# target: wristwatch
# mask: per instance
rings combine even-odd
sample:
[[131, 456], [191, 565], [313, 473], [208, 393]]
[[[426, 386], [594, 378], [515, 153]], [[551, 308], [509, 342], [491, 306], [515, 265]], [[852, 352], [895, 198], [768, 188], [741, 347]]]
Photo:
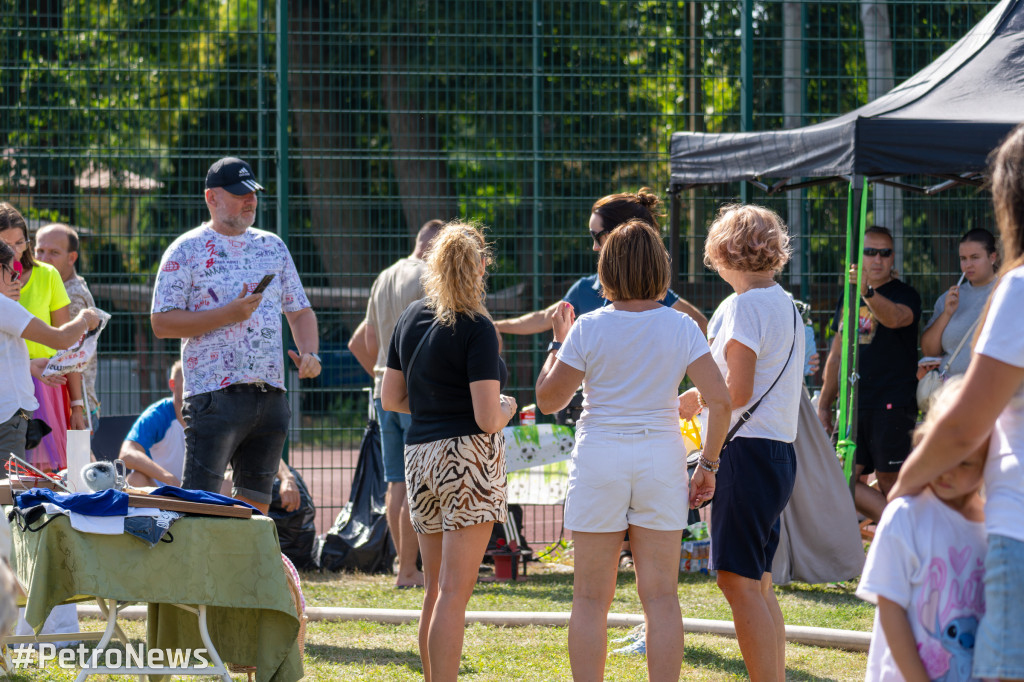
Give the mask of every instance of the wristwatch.
[[322, 362], [320, 357], [317, 353], [309, 352], [308, 352], [304, 355], [308, 355], [315, 359], [318, 363], [322, 365]]
[[872, 298], [875, 294], [875, 290], [872, 286], [868, 285], [867, 288], [866, 292], [863, 296], [864, 299], [868, 299]]
[[548, 353], [559, 350], [562, 346], [562, 342], [557, 341], [553, 341], [549, 343], [547, 350]]

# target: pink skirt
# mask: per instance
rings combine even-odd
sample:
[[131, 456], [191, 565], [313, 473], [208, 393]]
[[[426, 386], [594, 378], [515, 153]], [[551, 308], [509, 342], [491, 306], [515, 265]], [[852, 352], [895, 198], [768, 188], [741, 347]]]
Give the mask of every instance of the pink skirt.
[[45, 384], [33, 376], [35, 395], [39, 405], [33, 416], [46, 422], [52, 430], [35, 449], [26, 452], [26, 461], [45, 472], [56, 472], [66, 468], [67, 431], [69, 422], [68, 418], [69, 412], [66, 389], [62, 386], [53, 387]]

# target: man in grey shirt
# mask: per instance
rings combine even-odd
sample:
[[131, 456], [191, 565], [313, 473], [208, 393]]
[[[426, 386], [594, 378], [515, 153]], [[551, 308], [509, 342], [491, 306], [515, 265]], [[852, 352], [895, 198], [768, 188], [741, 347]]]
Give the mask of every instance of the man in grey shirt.
[[[43, 227], [37, 232], [35, 240], [35, 256], [37, 260], [50, 264], [58, 270], [70, 300], [70, 314], [73, 318], [82, 309], [95, 307], [94, 299], [85, 281], [76, 271], [76, 265], [80, 256], [79, 247], [80, 242], [78, 233], [67, 224], [55, 223]], [[89, 419], [94, 430], [98, 424], [100, 405], [96, 391], [97, 359], [94, 355], [87, 365], [84, 372], [80, 375], [83, 386], [83, 393], [88, 402]]]
[[443, 226], [441, 220], [431, 220], [422, 226], [417, 235], [415, 246], [409, 257], [400, 259], [379, 274], [371, 289], [366, 316], [351, 337], [348, 347], [364, 369], [374, 377], [373, 397], [380, 427], [385, 479], [388, 483], [386, 507], [387, 523], [396, 547], [399, 563], [396, 584], [399, 589], [423, 585], [423, 574], [417, 570], [418, 542], [410, 518], [405, 477], [404, 454], [405, 436], [411, 420], [410, 415], [386, 411], [382, 408], [380, 396], [381, 384], [387, 358], [388, 345], [399, 317], [410, 303], [425, 296], [421, 280], [426, 271], [425, 258], [435, 237]]

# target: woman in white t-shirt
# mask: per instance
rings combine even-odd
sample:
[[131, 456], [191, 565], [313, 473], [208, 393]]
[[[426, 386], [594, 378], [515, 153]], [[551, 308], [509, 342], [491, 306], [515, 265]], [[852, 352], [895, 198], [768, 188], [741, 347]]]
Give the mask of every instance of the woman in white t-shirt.
[[[771, 565], [779, 542], [780, 517], [792, 493], [797, 468], [793, 443], [796, 436], [804, 353], [804, 333], [793, 300], [773, 279], [789, 260], [789, 236], [781, 217], [764, 207], [725, 205], [709, 230], [705, 248], [705, 264], [718, 272], [737, 294], [726, 299], [712, 317], [709, 327], [718, 330], [711, 342], [712, 355], [726, 379], [733, 408], [731, 420], [732, 438], [724, 445], [711, 514], [711, 567], [717, 571], [717, 581], [733, 611], [737, 638], [750, 678], [760, 680], [785, 680], [785, 624], [772, 587]], [[680, 414], [685, 417], [697, 412], [700, 394], [691, 390], [679, 397]]]
[[21, 290], [20, 273], [14, 267], [14, 251], [0, 240], [0, 376], [6, 377], [5, 389], [0, 392], [0, 454], [12, 453], [24, 458], [26, 430], [32, 411], [38, 407], [31, 374], [29, 354], [25, 339], [59, 349], [69, 348], [89, 329], [95, 328], [100, 320], [92, 308], [83, 309], [75, 319], [58, 328], [47, 325], [17, 303]]
[[[715, 489], [713, 471], [725, 435], [729, 412], [728, 391], [698, 326], [690, 317], [658, 303], [668, 289], [671, 261], [659, 234], [646, 222], [634, 219], [618, 227], [606, 237], [599, 259], [598, 277], [609, 305], [575, 319], [569, 303], [557, 309], [554, 319], [554, 339], [536, 385], [537, 407], [548, 415], [564, 408], [582, 381], [584, 402], [571, 461], [564, 525], [574, 533], [575, 571], [573, 603], [569, 626], [569, 656], [574, 679], [603, 679], [607, 643], [606, 630], [607, 614], [615, 591], [618, 557], [624, 533], [628, 528], [640, 597], [645, 613], [648, 672], [651, 680], [679, 679], [683, 653], [683, 633], [677, 589], [682, 529], [686, 526], [688, 507], [708, 499]], [[687, 374], [700, 389], [710, 407], [704, 469], [698, 470], [687, 493], [686, 452], [679, 426], [677, 392]]]
[[1019, 302], [1024, 298], [1024, 125], [1018, 125], [995, 152], [990, 167], [993, 200], [1006, 262], [984, 315], [963, 389], [953, 405], [903, 464], [896, 486], [890, 491], [889, 498], [918, 494], [930, 480], [956, 466], [991, 435], [984, 476], [986, 493], [985, 525], [988, 536], [988, 551], [985, 562], [985, 612], [975, 641], [973, 676], [1005, 680], [1024, 680], [1024, 621], [1019, 608], [1024, 599], [1024, 320]]

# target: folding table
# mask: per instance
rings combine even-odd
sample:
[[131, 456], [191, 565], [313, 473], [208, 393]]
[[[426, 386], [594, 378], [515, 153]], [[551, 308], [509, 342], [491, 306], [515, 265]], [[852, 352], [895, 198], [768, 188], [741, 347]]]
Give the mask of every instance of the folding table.
[[[260, 515], [250, 519], [184, 517], [169, 527], [173, 541], [152, 547], [131, 535], [96, 535], [73, 530], [67, 517], [60, 516], [35, 533], [12, 528], [13, 544], [12, 564], [27, 593], [25, 616], [28, 623], [38, 630], [54, 605], [97, 598], [104, 601], [108, 611], [107, 624], [97, 650], [105, 649], [117, 631], [117, 610], [131, 602], [148, 603], [146, 649], [179, 650], [205, 648], [213, 665], [198, 672], [187, 667], [153, 670], [141, 667], [122, 667], [110, 671], [99, 668], [83, 669], [77, 679], [84, 680], [91, 674], [167, 675], [180, 674], [218, 675], [225, 681], [231, 680], [221, 661], [257, 666], [257, 682], [293, 682], [302, 678], [302, 662], [297, 642], [299, 622], [282, 564], [274, 521]], [[92, 660], [103, 660], [97, 653]]]

